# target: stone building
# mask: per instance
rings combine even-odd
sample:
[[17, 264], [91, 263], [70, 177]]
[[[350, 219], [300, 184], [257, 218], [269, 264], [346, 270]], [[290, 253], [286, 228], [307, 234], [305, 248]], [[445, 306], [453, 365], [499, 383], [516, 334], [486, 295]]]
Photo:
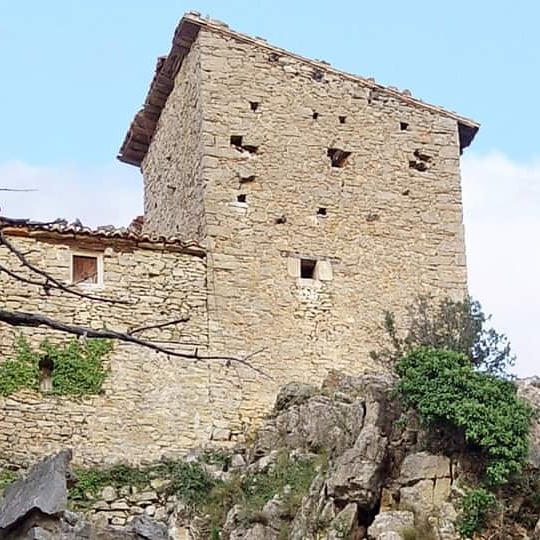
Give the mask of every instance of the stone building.
[[[140, 167], [144, 180], [144, 232], [108, 233], [27, 225], [11, 232], [20, 244], [30, 243], [38, 261], [62, 280], [73, 280], [74, 257], [96, 256], [105, 293], [131, 298], [135, 307], [129, 310], [87, 304], [80, 310], [62, 295], [39, 299], [1, 277], [8, 288], [4, 304], [10, 308], [48, 310], [64, 320], [125, 328], [154, 318], [174, 318], [176, 312], [190, 313], [189, 322], [177, 328], [157, 330], [149, 338], [178, 347], [199, 347], [214, 356], [250, 356], [252, 366], [268, 375], [232, 362], [189, 362], [119, 344], [111, 356], [111, 371], [105, 394], [76, 404], [41, 395], [12, 396], [4, 400], [4, 417], [0, 416], [0, 453], [22, 456], [26, 442], [13, 443], [13, 426], [22, 418], [28, 427], [41, 433], [34, 448], [73, 445], [79, 461], [102, 461], [156, 459], [165, 451], [178, 452], [197, 444], [238, 440], [271, 404], [278, 384], [297, 379], [319, 382], [331, 368], [350, 372], [380, 368], [369, 361], [369, 352], [381, 345], [381, 317], [386, 308], [398, 313], [419, 293], [461, 298], [467, 289], [459, 165], [461, 151], [470, 144], [479, 127], [475, 122], [413, 98], [409, 92], [381, 86], [374, 81], [338, 71], [326, 63], [307, 59], [229, 29], [226, 25], [189, 13], [179, 22], [168, 56], [160, 58], [144, 106], [135, 116], [120, 151], [119, 160]], [[0, 343], [4, 348], [13, 334], [2, 328]], [[46, 429], [39, 430], [43, 417], [47, 418]]]

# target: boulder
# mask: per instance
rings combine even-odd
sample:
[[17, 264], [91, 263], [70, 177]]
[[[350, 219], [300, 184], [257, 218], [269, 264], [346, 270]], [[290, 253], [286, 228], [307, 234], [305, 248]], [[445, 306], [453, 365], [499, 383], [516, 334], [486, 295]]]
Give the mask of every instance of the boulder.
[[414, 514], [409, 511], [392, 511], [388, 512], [382, 512], [378, 514], [373, 522], [368, 529], [368, 538], [374, 540], [379, 540], [382, 534], [391, 532], [400, 534], [404, 531], [408, 529], [414, 528]]
[[355, 527], [357, 521], [358, 509], [356, 503], [350, 503], [342, 510], [337, 515], [332, 522], [330, 527], [330, 531], [327, 537], [327, 540], [337, 540], [345, 538], [350, 538], [352, 532]]
[[301, 404], [290, 407], [273, 419], [282, 443], [289, 448], [306, 448], [313, 451], [324, 449], [340, 453], [353, 444], [363, 425], [364, 413], [364, 405], [362, 400], [356, 400], [352, 403], [345, 403], [333, 400], [325, 396], [315, 396]]
[[293, 382], [283, 386], [279, 391], [275, 402], [274, 411], [277, 412], [282, 411], [293, 405], [302, 403], [317, 393], [318, 391], [316, 387], [310, 384]]
[[149, 540], [168, 540], [168, 532], [166, 524], [155, 522], [151, 518], [144, 514], [139, 516], [138, 516], [131, 521], [127, 528], [127, 532], [132, 532], [142, 539]]
[[337, 499], [357, 503], [361, 509], [371, 510], [375, 505], [379, 497], [382, 481], [382, 470], [386, 454], [387, 440], [374, 425], [364, 427], [356, 442], [354, 447], [346, 451], [337, 459], [336, 464], [327, 481], [328, 494]]
[[67, 483], [66, 479], [70, 473], [69, 466], [71, 459], [71, 451], [65, 450], [43, 460], [32, 467], [27, 476], [16, 481], [4, 490], [4, 495], [0, 503], [0, 535], [32, 513], [38, 512], [48, 516], [55, 516], [60, 515], [66, 510], [67, 500]]
[[451, 476], [450, 461], [446, 456], [431, 454], [427, 452], [419, 452], [406, 456], [402, 464], [399, 478], [399, 482], [404, 485], [408, 485], [421, 480], [427, 479], [446, 478]]

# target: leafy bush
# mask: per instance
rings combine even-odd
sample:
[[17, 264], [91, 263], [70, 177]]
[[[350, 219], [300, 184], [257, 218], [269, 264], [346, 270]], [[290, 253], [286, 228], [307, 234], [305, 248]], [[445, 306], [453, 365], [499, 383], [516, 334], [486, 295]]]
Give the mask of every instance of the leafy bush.
[[475, 368], [484, 372], [501, 375], [507, 374], [507, 369], [516, 363], [506, 336], [486, 326], [492, 317], [484, 313], [481, 305], [478, 301], [468, 298], [460, 302], [444, 299], [438, 303], [428, 296], [419, 296], [407, 309], [407, 326], [402, 337], [398, 329], [394, 315], [387, 311], [384, 317], [384, 327], [390, 339], [390, 347], [380, 352], [371, 352], [373, 358], [394, 364], [407, 353], [420, 346], [451, 350], [462, 353], [468, 357]]
[[452, 351], [422, 347], [410, 352], [397, 363], [396, 369], [399, 376], [398, 391], [405, 406], [415, 408], [422, 421], [427, 425], [460, 430], [469, 444], [477, 445], [487, 457], [486, 477], [491, 486], [505, 483], [512, 474], [520, 472], [527, 458], [531, 410], [525, 403], [518, 399], [515, 386], [512, 382], [487, 373], [476, 372], [465, 355]]
[[102, 489], [107, 486], [118, 488], [129, 485], [141, 488], [148, 486], [152, 478], [163, 478], [169, 480], [166, 492], [170, 494], [177, 494], [185, 502], [192, 507], [196, 507], [202, 503], [217, 484], [204, 469], [200, 464], [170, 461], [150, 466], [138, 468], [122, 464], [102, 469], [97, 468], [85, 469], [79, 469], [75, 471], [77, 482], [69, 491], [69, 498], [75, 506], [84, 507], [98, 497]]
[[477, 488], [468, 492], [461, 501], [461, 514], [457, 521], [457, 530], [463, 536], [469, 538], [476, 532], [480, 532], [485, 526], [489, 512], [495, 508], [497, 504], [497, 500], [495, 495], [483, 488]]
[[45, 358], [54, 366], [52, 373], [52, 394], [78, 396], [86, 394], [96, 394], [100, 393], [107, 374], [103, 363], [104, 358], [112, 349], [112, 342], [105, 340], [87, 340], [83, 342], [74, 339], [62, 344], [53, 344], [45, 339], [35, 351], [23, 336], [19, 336], [14, 347], [14, 357], [0, 363], [0, 395], [7, 396], [24, 388], [39, 391], [39, 362]]
[[5, 469], [7, 470], [0, 470], [0, 493], [9, 485], [18, 479], [19, 475], [16, 471]]

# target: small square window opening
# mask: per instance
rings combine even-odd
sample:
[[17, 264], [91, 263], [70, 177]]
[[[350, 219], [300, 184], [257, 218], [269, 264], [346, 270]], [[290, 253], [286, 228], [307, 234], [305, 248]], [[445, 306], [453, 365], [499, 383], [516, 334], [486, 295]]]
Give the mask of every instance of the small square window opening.
[[312, 118], [315, 120], [317, 120], [319, 116], [319, 113], [316, 111], [314, 111], [312, 115]]
[[242, 203], [246, 203], [247, 201], [247, 195], [245, 194], [241, 194], [237, 195], [237, 202]]
[[339, 120], [340, 124], [345, 124], [346, 122], [346, 116], [339, 116]]
[[98, 284], [98, 258], [95, 256], [91, 256], [73, 255], [72, 262], [72, 282], [76, 284], [79, 283], [85, 283]]
[[257, 111], [259, 107], [259, 102], [250, 101], [250, 107], [253, 112]]
[[312, 259], [301, 259], [300, 264], [300, 277], [304, 279], [314, 279], [315, 275], [316, 265], [317, 261]]
[[317, 215], [322, 216], [326, 216], [327, 214], [327, 209], [324, 207], [319, 207], [317, 211]]
[[400, 122], [400, 130], [402, 131], [406, 131], [408, 130], [409, 124], [406, 122]]
[[349, 157], [352, 153], [336, 148], [329, 148], [327, 151], [327, 155], [330, 159], [332, 167], [343, 168], [346, 164]]

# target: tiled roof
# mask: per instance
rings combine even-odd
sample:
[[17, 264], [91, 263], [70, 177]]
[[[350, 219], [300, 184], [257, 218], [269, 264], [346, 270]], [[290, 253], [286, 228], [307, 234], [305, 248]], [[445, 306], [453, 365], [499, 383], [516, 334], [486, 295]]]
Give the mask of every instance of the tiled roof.
[[153, 249], [172, 249], [200, 256], [205, 256], [205, 247], [193, 241], [185, 241], [178, 237], [170, 237], [142, 234], [140, 217], [135, 219], [129, 227], [115, 227], [111, 225], [101, 226], [94, 229], [83, 225], [79, 220], [69, 223], [64, 219], [58, 219], [51, 222], [40, 222], [27, 219], [17, 219], [0, 216], [0, 228], [4, 233], [9, 235], [50, 238], [90, 239], [107, 243], [120, 241], [132, 244], [142, 248]]
[[251, 44], [283, 56], [287, 56], [315, 67], [319, 70], [358, 82], [365, 86], [386, 94], [414, 106], [432, 111], [455, 120], [458, 124], [461, 150], [465, 148], [471, 143], [479, 128], [479, 124], [471, 120], [437, 106], [430, 105], [412, 97], [408, 91], [402, 91], [381, 85], [370, 79], [347, 73], [336, 69], [324, 62], [308, 59], [269, 44], [265, 40], [248, 36], [230, 29], [222, 22], [202, 18], [198, 13], [188, 12], [180, 21], [175, 31], [170, 52], [167, 56], [158, 58], [156, 70], [143, 107], [135, 116], [130, 126], [118, 155], [119, 160], [139, 167], [147, 152], [158, 122], [162, 110], [173, 88], [175, 79], [184, 58], [188, 53], [201, 28], [230, 37], [242, 42]]

